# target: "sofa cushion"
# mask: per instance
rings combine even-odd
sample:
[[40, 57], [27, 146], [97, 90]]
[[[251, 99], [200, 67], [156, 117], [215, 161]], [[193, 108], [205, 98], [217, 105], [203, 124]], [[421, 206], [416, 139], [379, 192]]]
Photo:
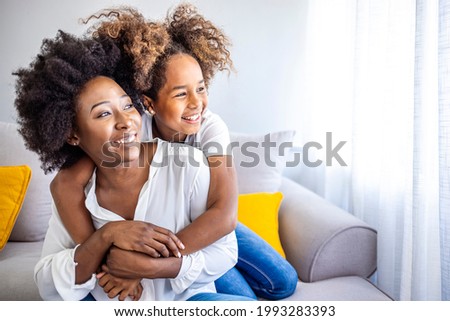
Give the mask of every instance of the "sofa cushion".
[[392, 298], [391, 298], [366, 279], [358, 276], [348, 276], [344, 277], [338, 277], [330, 279], [308, 283], [300, 281], [298, 282], [296, 290], [293, 295], [283, 300], [284, 301], [365, 301], [392, 301]]
[[22, 206], [30, 180], [31, 174], [31, 169], [25, 165], [19, 166], [0, 166], [0, 250], [2, 250], [10, 235], [19, 212]]
[[262, 192], [263, 193], [240, 194], [238, 201], [238, 220], [257, 234], [273, 247], [281, 256], [285, 258], [285, 254], [282, 247], [278, 231], [278, 212], [283, 196], [282, 192], [268, 193]]
[[43, 241], [35, 242], [13, 242], [9, 241], [0, 253], [0, 301], [37, 301], [41, 300], [37, 286], [34, 280], [34, 268], [40, 258], [43, 244]]
[[0, 166], [11, 166], [25, 164], [31, 168], [32, 175], [22, 207], [10, 236], [9, 241], [36, 241], [44, 238], [48, 226], [48, 222], [51, 215], [51, 197], [49, 185], [55, 174], [45, 175], [37, 154], [26, 149], [24, 142], [18, 131], [18, 125], [12, 123], [0, 122], [0, 134], [2, 138], [0, 141], [0, 150], [4, 151], [0, 159]]
[[234, 133], [230, 133], [230, 137], [233, 154], [238, 180], [238, 190], [240, 194], [263, 192], [278, 192], [281, 185], [282, 174], [285, 168], [295, 131], [291, 130], [275, 132], [264, 135]]

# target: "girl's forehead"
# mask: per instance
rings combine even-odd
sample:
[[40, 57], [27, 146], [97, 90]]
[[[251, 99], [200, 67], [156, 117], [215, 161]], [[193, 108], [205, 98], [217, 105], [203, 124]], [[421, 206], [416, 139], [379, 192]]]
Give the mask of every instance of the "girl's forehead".
[[172, 56], [169, 60], [167, 64], [166, 73], [166, 78], [186, 78], [194, 76], [198, 77], [200, 75], [202, 78], [202, 71], [199, 64], [196, 59], [189, 55], [185, 54], [179, 54]]

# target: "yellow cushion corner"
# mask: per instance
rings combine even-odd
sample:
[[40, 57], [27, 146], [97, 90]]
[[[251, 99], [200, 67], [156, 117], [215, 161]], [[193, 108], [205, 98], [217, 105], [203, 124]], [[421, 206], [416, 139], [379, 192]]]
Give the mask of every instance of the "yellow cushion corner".
[[31, 177], [31, 168], [25, 165], [20, 165], [16, 166], [0, 166], [0, 250], [2, 250], [8, 240], [15, 223], [23, 202]]
[[252, 230], [272, 246], [282, 257], [286, 257], [280, 241], [278, 229], [278, 213], [281, 202], [283, 198], [283, 194], [279, 192], [270, 193], [266, 192], [259, 192], [261, 193], [240, 194], [238, 200], [238, 221]]

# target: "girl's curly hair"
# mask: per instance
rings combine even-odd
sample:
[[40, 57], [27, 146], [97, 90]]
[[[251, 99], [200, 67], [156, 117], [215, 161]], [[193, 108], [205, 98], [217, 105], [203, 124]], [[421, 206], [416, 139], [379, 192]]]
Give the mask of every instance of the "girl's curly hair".
[[166, 24], [173, 43], [179, 44], [187, 50], [199, 63], [201, 67], [207, 84], [211, 81], [216, 72], [225, 70], [229, 71], [233, 69], [233, 65], [228, 48], [231, 44], [229, 40], [222, 31], [211, 22], [198, 13], [197, 8], [190, 4], [181, 4], [172, 11], [167, 17]]
[[138, 11], [130, 7], [122, 6], [116, 9], [105, 9], [88, 18], [85, 23], [94, 18], [101, 21], [89, 29], [95, 39], [111, 38], [123, 52], [122, 60], [118, 67], [117, 76], [118, 77], [132, 83], [130, 85], [140, 90], [148, 85], [148, 77], [155, 62], [165, 51], [170, 42], [170, 37], [164, 25], [160, 23], [147, 21]]
[[146, 94], [153, 99], [157, 99], [157, 94], [165, 83], [165, 73], [168, 60], [174, 55], [182, 53], [190, 55], [196, 59], [202, 70], [206, 86], [208, 86], [217, 71], [233, 70], [233, 65], [228, 48], [230, 42], [223, 32], [211, 22], [198, 13], [197, 8], [190, 4], [179, 4], [173, 11], [169, 12], [165, 20], [161, 22], [147, 20], [139, 12], [129, 7], [120, 7], [116, 9], [103, 10], [99, 14], [91, 16], [88, 21], [92, 18], [103, 20], [89, 29], [96, 38], [112, 38], [123, 52], [123, 60], [121, 64], [119, 76], [125, 84], [127, 76], [129, 82], [140, 92]]
[[116, 65], [120, 60], [121, 55], [120, 51], [112, 41], [107, 39], [100, 41], [90, 39], [78, 38], [60, 30], [54, 39], [44, 39], [39, 53], [27, 68], [20, 68], [12, 74], [17, 75], [15, 105], [18, 115], [19, 132], [23, 136], [27, 148], [35, 152], [39, 155], [43, 168], [46, 173], [74, 164], [83, 154], [82, 149], [67, 144], [67, 139], [75, 127], [76, 107], [77, 96], [88, 80], [100, 75], [112, 77]]

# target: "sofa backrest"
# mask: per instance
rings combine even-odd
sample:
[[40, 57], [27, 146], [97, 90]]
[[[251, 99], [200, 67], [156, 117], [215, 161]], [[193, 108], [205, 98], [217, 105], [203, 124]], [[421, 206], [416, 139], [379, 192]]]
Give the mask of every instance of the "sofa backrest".
[[44, 239], [46, 231], [48, 227], [48, 222], [51, 215], [51, 197], [49, 185], [55, 174], [45, 175], [40, 166], [41, 164], [37, 154], [26, 149], [22, 136], [18, 132], [18, 125], [13, 123], [0, 122], [0, 137], [3, 137], [0, 141], [0, 166], [28, 165], [32, 171], [32, 175], [22, 207], [8, 241], [39, 241]]

